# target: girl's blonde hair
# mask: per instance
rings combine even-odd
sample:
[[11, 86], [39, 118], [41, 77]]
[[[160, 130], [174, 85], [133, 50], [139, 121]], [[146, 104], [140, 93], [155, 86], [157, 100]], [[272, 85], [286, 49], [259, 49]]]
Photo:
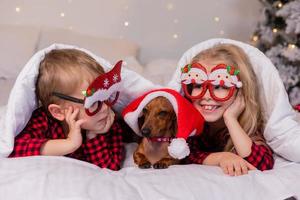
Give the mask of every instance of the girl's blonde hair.
[[53, 92], [58, 92], [63, 94], [68, 95], [72, 94], [84, 81], [88, 81], [90, 83], [98, 76], [104, 73], [102, 66], [96, 62], [97, 61], [84, 52], [79, 50], [73, 49], [61, 49], [59, 50], [55, 49], [46, 54], [44, 58], [40, 64], [38, 77], [36, 83], [36, 95], [42, 106], [43, 106], [47, 109], [48, 105], [54, 103], [61, 103], [64, 101], [57, 97], [52, 95]]
[[[257, 79], [252, 66], [247, 56], [242, 49], [234, 45], [228, 44], [220, 44], [222, 45], [217, 45], [209, 49], [203, 51], [194, 57], [192, 62], [201, 62], [201, 60], [210, 59], [226, 61], [224, 64], [232, 66], [240, 70], [239, 77], [243, 85], [244, 86], [240, 89], [244, 97], [245, 101], [245, 110], [241, 114], [238, 119], [242, 127], [249, 136], [254, 140], [260, 141], [263, 140], [262, 134], [263, 128], [263, 120], [262, 111], [259, 100], [258, 84]], [[225, 146], [224, 151], [229, 151], [233, 149], [233, 144], [231, 140], [229, 140]]]

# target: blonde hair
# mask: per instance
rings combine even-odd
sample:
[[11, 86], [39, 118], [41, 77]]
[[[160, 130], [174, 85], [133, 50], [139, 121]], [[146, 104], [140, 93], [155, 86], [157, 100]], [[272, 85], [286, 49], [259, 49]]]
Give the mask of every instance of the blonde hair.
[[[238, 119], [242, 127], [249, 136], [254, 140], [263, 140], [262, 134], [263, 128], [263, 120], [262, 111], [259, 100], [258, 84], [257, 79], [252, 66], [247, 56], [242, 49], [234, 45], [228, 44], [220, 44], [222, 45], [217, 45], [209, 49], [203, 51], [194, 57], [192, 62], [198, 62], [202, 60], [209, 59], [217, 59], [226, 61], [225, 64], [233, 66], [240, 70], [239, 77], [243, 85], [241, 91], [244, 97], [245, 101], [245, 110], [241, 114]], [[229, 151], [233, 149], [233, 144], [230, 138], [225, 146], [224, 151]]]
[[90, 82], [95, 79], [99, 75], [104, 73], [102, 66], [96, 62], [97, 61], [84, 52], [79, 50], [73, 49], [61, 49], [59, 50], [53, 50], [46, 54], [44, 58], [40, 63], [39, 72], [36, 83], [36, 95], [42, 106], [43, 106], [47, 109], [48, 105], [54, 103], [62, 103], [64, 101], [52, 95], [53, 92], [57, 92], [69, 95], [75, 91], [85, 80]]

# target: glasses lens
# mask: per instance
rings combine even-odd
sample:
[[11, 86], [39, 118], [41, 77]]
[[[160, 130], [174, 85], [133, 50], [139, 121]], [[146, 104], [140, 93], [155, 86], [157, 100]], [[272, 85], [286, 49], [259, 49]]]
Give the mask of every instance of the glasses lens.
[[111, 107], [112, 106], [117, 102], [119, 96], [119, 92], [116, 92], [112, 94], [109, 99], [105, 101], [106, 104]]
[[205, 88], [203, 84], [193, 84], [192, 87], [191, 96], [195, 97], [199, 97], [200, 94], [201, 96], [204, 92]]
[[93, 103], [91, 107], [90, 105], [90, 107], [86, 109], [86, 113], [90, 116], [94, 115], [100, 111], [102, 107], [103, 103], [104, 102], [98, 101], [97, 101]]
[[227, 86], [212, 85], [211, 88], [212, 88], [211, 90], [214, 96], [220, 99], [222, 99], [226, 98], [231, 95], [232, 88], [226, 87]]

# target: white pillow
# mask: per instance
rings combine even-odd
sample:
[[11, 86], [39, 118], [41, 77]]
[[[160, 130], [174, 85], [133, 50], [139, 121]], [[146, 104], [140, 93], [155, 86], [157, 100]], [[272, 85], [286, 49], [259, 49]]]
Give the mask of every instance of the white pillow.
[[6, 106], [0, 106], [0, 122], [1, 120], [4, 116], [6, 111]]
[[127, 57], [123, 59], [123, 63], [124, 67], [125, 67], [141, 75], [143, 74], [144, 69], [143, 67], [135, 57], [131, 56], [129, 57]]
[[[9, 155], [13, 149], [14, 141], [14, 137], [23, 130], [30, 118], [33, 110], [37, 108], [37, 104], [35, 96], [35, 82], [38, 74], [39, 64], [44, 57], [45, 54], [53, 49], [60, 49], [73, 48], [81, 50], [85, 52], [91, 56], [107, 71], [112, 68], [112, 65], [107, 61], [100, 57], [98, 57], [89, 51], [84, 49], [73, 46], [60, 44], [54, 44], [49, 47], [38, 52], [31, 58], [22, 70], [17, 79], [10, 94], [5, 115], [0, 122], [0, 157], [5, 157]], [[121, 73], [122, 79], [123, 85], [122, 83], [119, 99], [114, 107], [117, 112], [119, 112], [131, 101], [139, 96], [143, 93], [154, 88], [153, 84], [136, 73], [123, 67]]]
[[2, 105], [6, 105], [7, 103], [8, 98], [11, 90], [13, 86], [16, 79], [17, 78], [10, 78], [0, 77], [0, 84], [1, 88], [0, 99], [0, 106]]
[[0, 77], [11, 78], [15, 78], [30, 57], [34, 54], [38, 39], [39, 35], [39, 29], [37, 28], [28, 26], [26, 27], [14, 25], [0, 25]]
[[169, 82], [174, 72], [177, 67], [177, 62], [176, 60], [168, 59], [157, 59], [146, 64], [143, 75], [149, 80], [150, 80], [154, 83], [164, 86]]
[[64, 29], [45, 29], [41, 31], [41, 35], [38, 47], [39, 50], [45, 48], [54, 43], [62, 43], [79, 46], [79, 47], [88, 49], [93, 52], [97, 55], [100, 55], [107, 59], [110, 63], [115, 63], [119, 60], [129, 56], [136, 57], [138, 50], [138, 45], [130, 41], [123, 39], [108, 38], [91, 36], [82, 34], [72, 31]]
[[192, 61], [192, 58], [200, 52], [204, 50], [212, 47], [218, 44], [233, 44], [243, 49], [248, 56], [257, 77], [260, 87], [262, 107], [264, 111], [267, 122], [265, 128], [264, 135], [268, 143], [275, 152], [285, 158], [292, 161], [300, 162], [300, 119], [299, 114], [292, 107], [289, 102], [288, 96], [286, 92], [281, 79], [276, 68], [272, 63], [261, 51], [254, 47], [244, 43], [227, 39], [211, 39], [196, 45], [185, 52], [177, 65], [177, 68], [171, 80], [168, 85], [176, 90], [181, 91], [180, 77], [181, 73], [181, 68]]

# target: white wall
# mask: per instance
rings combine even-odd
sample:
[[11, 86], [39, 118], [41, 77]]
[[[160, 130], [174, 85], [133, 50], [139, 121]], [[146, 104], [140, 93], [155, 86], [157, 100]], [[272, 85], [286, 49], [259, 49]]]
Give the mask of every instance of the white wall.
[[[144, 63], [159, 58], [171, 58], [178, 59], [184, 51], [193, 45], [201, 41], [214, 37], [226, 37], [248, 42], [258, 20], [260, 4], [258, 0], [150, 0], [121, 0], [117, 1], [91, 0], [0, 0], [0, 24], [10, 24], [33, 25], [51, 27], [58, 27], [70, 29], [75, 31], [97, 36], [121, 37], [129, 39], [137, 43], [141, 46], [140, 58]], [[216, 22], [214, 17], [219, 17], [220, 21]], [[123, 25], [126, 21], [130, 24], [127, 26]], [[64, 17], [61, 17], [61, 13], [64, 13]], [[20, 9], [18, 13], [16, 7]]]

